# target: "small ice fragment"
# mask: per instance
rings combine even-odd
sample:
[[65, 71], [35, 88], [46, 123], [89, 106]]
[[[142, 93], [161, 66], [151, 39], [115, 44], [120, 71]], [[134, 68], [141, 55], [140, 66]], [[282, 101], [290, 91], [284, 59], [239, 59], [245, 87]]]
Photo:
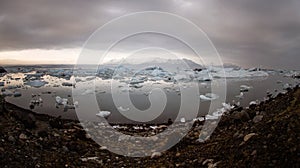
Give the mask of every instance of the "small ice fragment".
[[19, 97], [23, 95], [19, 92], [14, 92], [14, 97]]
[[63, 106], [67, 105], [68, 101], [68, 99], [59, 97], [60, 96], [56, 96], [56, 103], [59, 105], [65, 105]]
[[208, 115], [205, 116], [206, 120], [215, 120], [219, 118], [218, 116]]
[[185, 123], [186, 121], [184, 117], [183, 116], [180, 120], [180, 122]]
[[245, 85], [241, 85], [240, 88], [240, 92], [247, 92], [253, 87]]
[[204, 95], [200, 95], [200, 99], [204, 101], [209, 101], [214, 100], [219, 98], [219, 96], [213, 93], [208, 93]]
[[77, 102], [79, 101], [75, 101], [73, 104], [75, 105], [73, 106], [77, 108], [79, 103]]
[[240, 94], [234, 97], [241, 99], [244, 98], [244, 93], [242, 92], [240, 92]]
[[74, 86], [75, 84], [68, 82], [64, 82], [63, 81], [62, 86]]
[[129, 111], [129, 108], [124, 108], [121, 106], [117, 108], [121, 111]]
[[257, 105], [257, 102], [256, 101], [252, 101], [248, 104], [251, 105]]
[[284, 90], [291, 88], [291, 85], [287, 83], [285, 85], [284, 83], [283, 89], [286, 89]]
[[95, 114], [98, 116], [104, 118], [108, 118], [111, 114], [111, 112], [107, 111], [99, 111], [99, 113]]

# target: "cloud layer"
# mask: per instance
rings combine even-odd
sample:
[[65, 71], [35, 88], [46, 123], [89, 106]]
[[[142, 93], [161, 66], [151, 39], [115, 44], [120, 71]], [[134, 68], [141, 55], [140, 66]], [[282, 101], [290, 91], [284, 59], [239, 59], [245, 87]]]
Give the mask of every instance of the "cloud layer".
[[260, 64], [266, 67], [299, 69], [299, 65], [296, 63], [300, 61], [300, 0], [233, 0], [229, 1], [215, 0], [194, 1], [180, 0], [172, 0], [168, 1], [156, 0], [149, 1], [145, 0], [120, 1], [116, 0], [106, 1], [95, 0], [93, 1], [71, 0], [41, 0], [37, 1], [29, 0], [25, 1], [19, 0], [2, 0], [0, 3], [0, 51], [32, 49], [60, 49], [81, 47], [84, 42], [96, 29], [112, 19], [128, 13], [149, 10], [162, 11], [174, 13], [180, 15], [189, 19], [205, 31], [213, 42], [226, 62], [232, 62], [248, 66], [252, 66]]

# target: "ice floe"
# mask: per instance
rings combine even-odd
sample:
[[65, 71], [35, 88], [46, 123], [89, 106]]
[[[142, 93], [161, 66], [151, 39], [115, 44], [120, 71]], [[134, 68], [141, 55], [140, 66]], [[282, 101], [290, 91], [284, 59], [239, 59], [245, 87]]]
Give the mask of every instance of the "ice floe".
[[240, 88], [240, 92], [247, 92], [253, 87], [246, 85], [241, 85]]
[[109, 111], [100, 111], [95, 115], [99, 117], [106, 118], [107, 119], [111, 114], [111, 112]]
[[34, 81], [29, 81], [25, 83], [25, 85], [29, 85], [29, 86], [38, 88], [43, 86], [47, 84], [48, 82], [40, 80], [32, 80]]
[[200, 99], [203, 101], [211, 101], [219, 98], [220, 97], [216, 94], [212, 93], [207, 93], [204, 95], [200, 95]]
[[68, 103], [68, 99], [64, 98], [59, 97], [61, 96], [56, 96], [56, 98], [55, 99], [57, 104], [60, 105], [67, 105]]
[[129, 111], [131, 109], [129, 108], [125, 108], [121, 106], [117, 108], [119, 109], [117, 110], [124, 111]]

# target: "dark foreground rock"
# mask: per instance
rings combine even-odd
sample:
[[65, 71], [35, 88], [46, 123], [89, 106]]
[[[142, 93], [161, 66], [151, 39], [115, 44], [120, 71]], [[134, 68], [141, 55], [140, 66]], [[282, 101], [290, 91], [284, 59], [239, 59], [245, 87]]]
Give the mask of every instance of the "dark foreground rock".
[[7, 72], [4, 68], [0, 66], [0, 73], [6, 73]]
[[[6, 112], [1, 112], [0, 119], [0, 163], [1, 167], [300, 167], [300, 89], [297, 88], [284, 95], [280, 95], [276, 98], [267, 101], [248, 109], [233, 111], [223, 116], [211, 138], [203, 143], [196, 142], [201, 130], [199, 125], [195, 126], [189, 134], [175, 146], [163, 153], [153, 153], [153, 157], [137, 158], [132, 158], [117, 155], [106, 150], [106, 147], [101, 147], [88, 137], [77, 122], [43, 115], [38, 115], [22, 109], [10, 104], [6, 104]], [[34, 114], [34, 127], [30, 127], [26, 126], [27, 119], [18, 118], [19, 112], [26, 113], [30, 122]], [[242, 112], [242, 117], [239, 116], [238, 112]]]

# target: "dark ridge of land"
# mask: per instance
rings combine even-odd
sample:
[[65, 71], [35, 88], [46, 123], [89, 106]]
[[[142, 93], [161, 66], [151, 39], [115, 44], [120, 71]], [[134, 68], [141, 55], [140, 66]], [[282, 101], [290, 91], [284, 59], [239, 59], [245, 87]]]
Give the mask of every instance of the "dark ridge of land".
[[[297, 87], [290, 90], [285, 94], [279, 94], [278, 96], [260, 104], [250, 106], [249, 109], [236, 109], [223, 116], [211, 138], [203, 143], [196, 142], [201, 130], [201, 125], [196, 124], [190, 132], [176, 145], [167, 151], [162, 153], [161, 156], [140, 158], [133, 158], [121, 156], [110, 152], [102, 148], [87, 136], [77, 121], [65, 120], [44, 115], [39, 115], [23, 109], [8, 103], [3, 107], [3, 98], [0, 108], [0, 163], [1, 167], [300, 167], [300, 88]], [[98, 157], [95, 159], [83, 159], [81, 158]]]

